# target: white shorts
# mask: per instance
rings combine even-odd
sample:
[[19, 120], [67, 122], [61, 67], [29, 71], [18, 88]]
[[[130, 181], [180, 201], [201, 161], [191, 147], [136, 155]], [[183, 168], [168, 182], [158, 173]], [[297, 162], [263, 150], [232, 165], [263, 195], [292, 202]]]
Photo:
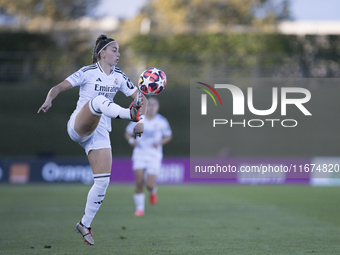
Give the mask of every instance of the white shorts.
[[160, 173], [162, 164], [162, 159], [150, 159], [143, 157], [134, 157], [132, 158], [133, 164], [133, 170], [136, 170], [145, 169], [145, 174], [150, 175], [157, 175]]
[[76, 114], [72, 114], [67, 124], [67, 130], [70, 137], [73, 141], [77, 142], [85, 149], [86, 155], [92, 150], [94, 150], [106, 148], [111, 148], [111, 145], [109, 133], [106, 129], [100, 126], [98, 126], [94, 132], [90, 135], [86, 137], [80, 137], [74, 129]]

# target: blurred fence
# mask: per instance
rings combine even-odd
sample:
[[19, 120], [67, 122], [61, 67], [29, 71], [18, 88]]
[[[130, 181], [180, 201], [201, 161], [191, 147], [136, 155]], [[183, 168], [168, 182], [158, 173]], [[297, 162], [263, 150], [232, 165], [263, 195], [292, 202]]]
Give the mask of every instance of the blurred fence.
[[[141, 72], [150, 67], [156, 66], [164, 70], [172, 84], [181, 85], [189, 85], [190, 78], [223, 78], [227, 77], [234, 78], [340, 78], [340, 56], [327, 54], [306, 54], [296, 55], [278, 54], [256, 55], [206, 55], [198, 59], [196, 55], [192, 54], [164, 54], [163, 56], [150, 54], [148, 57], [138, 57], [128, 52], [126, 57], [123, 52], [119, 66], [130, 78], [135, 84]], [[75, 56], [69, 55], [65, 56], [49, 52], [0, 52], [0, 86], [10, 82], [25, 82], [26, 84], [35, 83], [58, 82], [62, 80], [66, 77], [80, 68], [79, 64]], [[87, 64], [91, 64], [89, 56]]]
[[74, 58], [71, 56], [62, 56], [58, 53], [44, 52], [6, 52], [0, 51], [0, 85], [4, 85], [8, 82], [15, 82], [28, 84], [39, 83], [43, 83], [47, 81], [55, 81], [66, 78], [64, 76], [76, 70]]
[[[195, 60], [195, 56], [177, 54], [170, 57], [165, 56], [158, 64], [166, 69], [167, 75], [180, 84], [187, 84], [189, 78], [279, 78], [331, 78], [340, 77], [340, 56], [323, 54], [290, 55], [282, 54], [252, 55], [209, 55], [203, 59]], [[144, 60], [144, 67], [152, 66], [153, 62], [152, 58], [149, 60]]]

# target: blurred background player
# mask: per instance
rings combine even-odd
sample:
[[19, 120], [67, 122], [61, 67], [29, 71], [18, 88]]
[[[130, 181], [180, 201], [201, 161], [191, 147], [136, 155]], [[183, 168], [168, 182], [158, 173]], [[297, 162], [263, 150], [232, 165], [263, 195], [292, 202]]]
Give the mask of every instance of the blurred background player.
[[[67, 130], [69, 135], [72, 140], [77, 142], [84, 148], [93, 172], [94, 179], [94, 183], [88, 194], [84, 214], [81, 220], [76, 225], [76, 229], [83, 237], [86, 243], [93, 245], [94, 241], [92, 235], [91, 223], [95, 215], [102, 203], [109, 183], [112, 164], [112, 159], [111, 146], [109, 134], [111, 130], [111, 118], [115, 118], [126, 119], [138, 122], [135, 126], [133, 131], [134, 135], [141, 135], [144, 129], [142, 112], [145, 112], [145, 103], [142, 107], [142, 101], [146, 102], [146, 100], [121, 70], [116, 67], [120, 57], [119, 48], [118, 44], [114, 39], [108, 38], [104, 35], [100, 35], [97, 39], [93, 52], [93, 64], [82, 68], [51, 89], [48, 93], [45, 101], [38, 111], [47, 112], [52, 105], [52, 100], [56, 98], [59, 93], [80, 85], [79, 96], [76, 108], [69, 119], [67, 126]], [[118, 91], [122, 91], [126, 96], [130, 96], [135, 99], [129, 108], [123, 108], [113, 102], [114, 97]]]
[[159, 102], [155, 97], [150, 97], [148, 100], [147, 111], [144, 120], [144, 132], [142, 137], [134, 138], [133, 131], [136, 123], [131, 122], [126, 128], [125, 137], [131, 146], [134, 147], [132, 157], [135, 180], [135, 186], [134, 201], [136, 210], [135, 212], [135, 216], [140, 216], [144, 215], [145, 207], [145, 196], [143, 189], [144, 183], [150, 195], [150, 204], [155, 205], [157, 201], [157, 191], [156, 180], [157, 176], [160, 172], [163, 155], [162, 146], [167, 143], [172, 139], [172, 132], [169, 124], [166, 118], [159, 114], [158, 115], [159, 106]]

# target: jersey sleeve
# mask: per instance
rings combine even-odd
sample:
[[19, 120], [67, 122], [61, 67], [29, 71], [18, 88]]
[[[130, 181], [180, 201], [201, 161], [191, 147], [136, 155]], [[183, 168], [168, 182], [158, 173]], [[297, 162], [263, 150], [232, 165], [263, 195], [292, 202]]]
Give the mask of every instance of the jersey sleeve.
[[123, 78], [122, 81], [120, 89], [127, 97], [132, 95], [137, 89], [136, 87], [125, 74], [125, 73], [121, 71], [122, 77]]
[[82, 85], [84, 83], [85, 75], [85, 74], [81, 69], [79, 70], [68, 77], [65, 79], [70, 82], [73, 87]]

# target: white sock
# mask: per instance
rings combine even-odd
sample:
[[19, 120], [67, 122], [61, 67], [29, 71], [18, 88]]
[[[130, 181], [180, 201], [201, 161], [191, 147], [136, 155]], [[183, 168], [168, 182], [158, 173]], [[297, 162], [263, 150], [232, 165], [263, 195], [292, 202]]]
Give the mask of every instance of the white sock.
[[131, 109], [121, 107], [105, 97], [106, 96], [100, 95], [90, 100], [89, 105], [89, 107], [91, 111], [94, 115], [100, 116], [102, 113], [111, 118], [131, 119], [130, 110]]
[[94, 177], [94, 183], [89, 192], [87, 198], [84, 215], [81, 221], [83, 225], [89, 228], [94, 217], [96, 213], [99, 209], [102, 203], [105, 196], [106, 190], [109, 184], [110, 180], [110, 174], [95, 174]]
[[145, 207], [145, 194], [143, 193], [136, 193], [134, 194], [134, 198], [135, 206], [136, 210], [139, 210], [144, 211]]

